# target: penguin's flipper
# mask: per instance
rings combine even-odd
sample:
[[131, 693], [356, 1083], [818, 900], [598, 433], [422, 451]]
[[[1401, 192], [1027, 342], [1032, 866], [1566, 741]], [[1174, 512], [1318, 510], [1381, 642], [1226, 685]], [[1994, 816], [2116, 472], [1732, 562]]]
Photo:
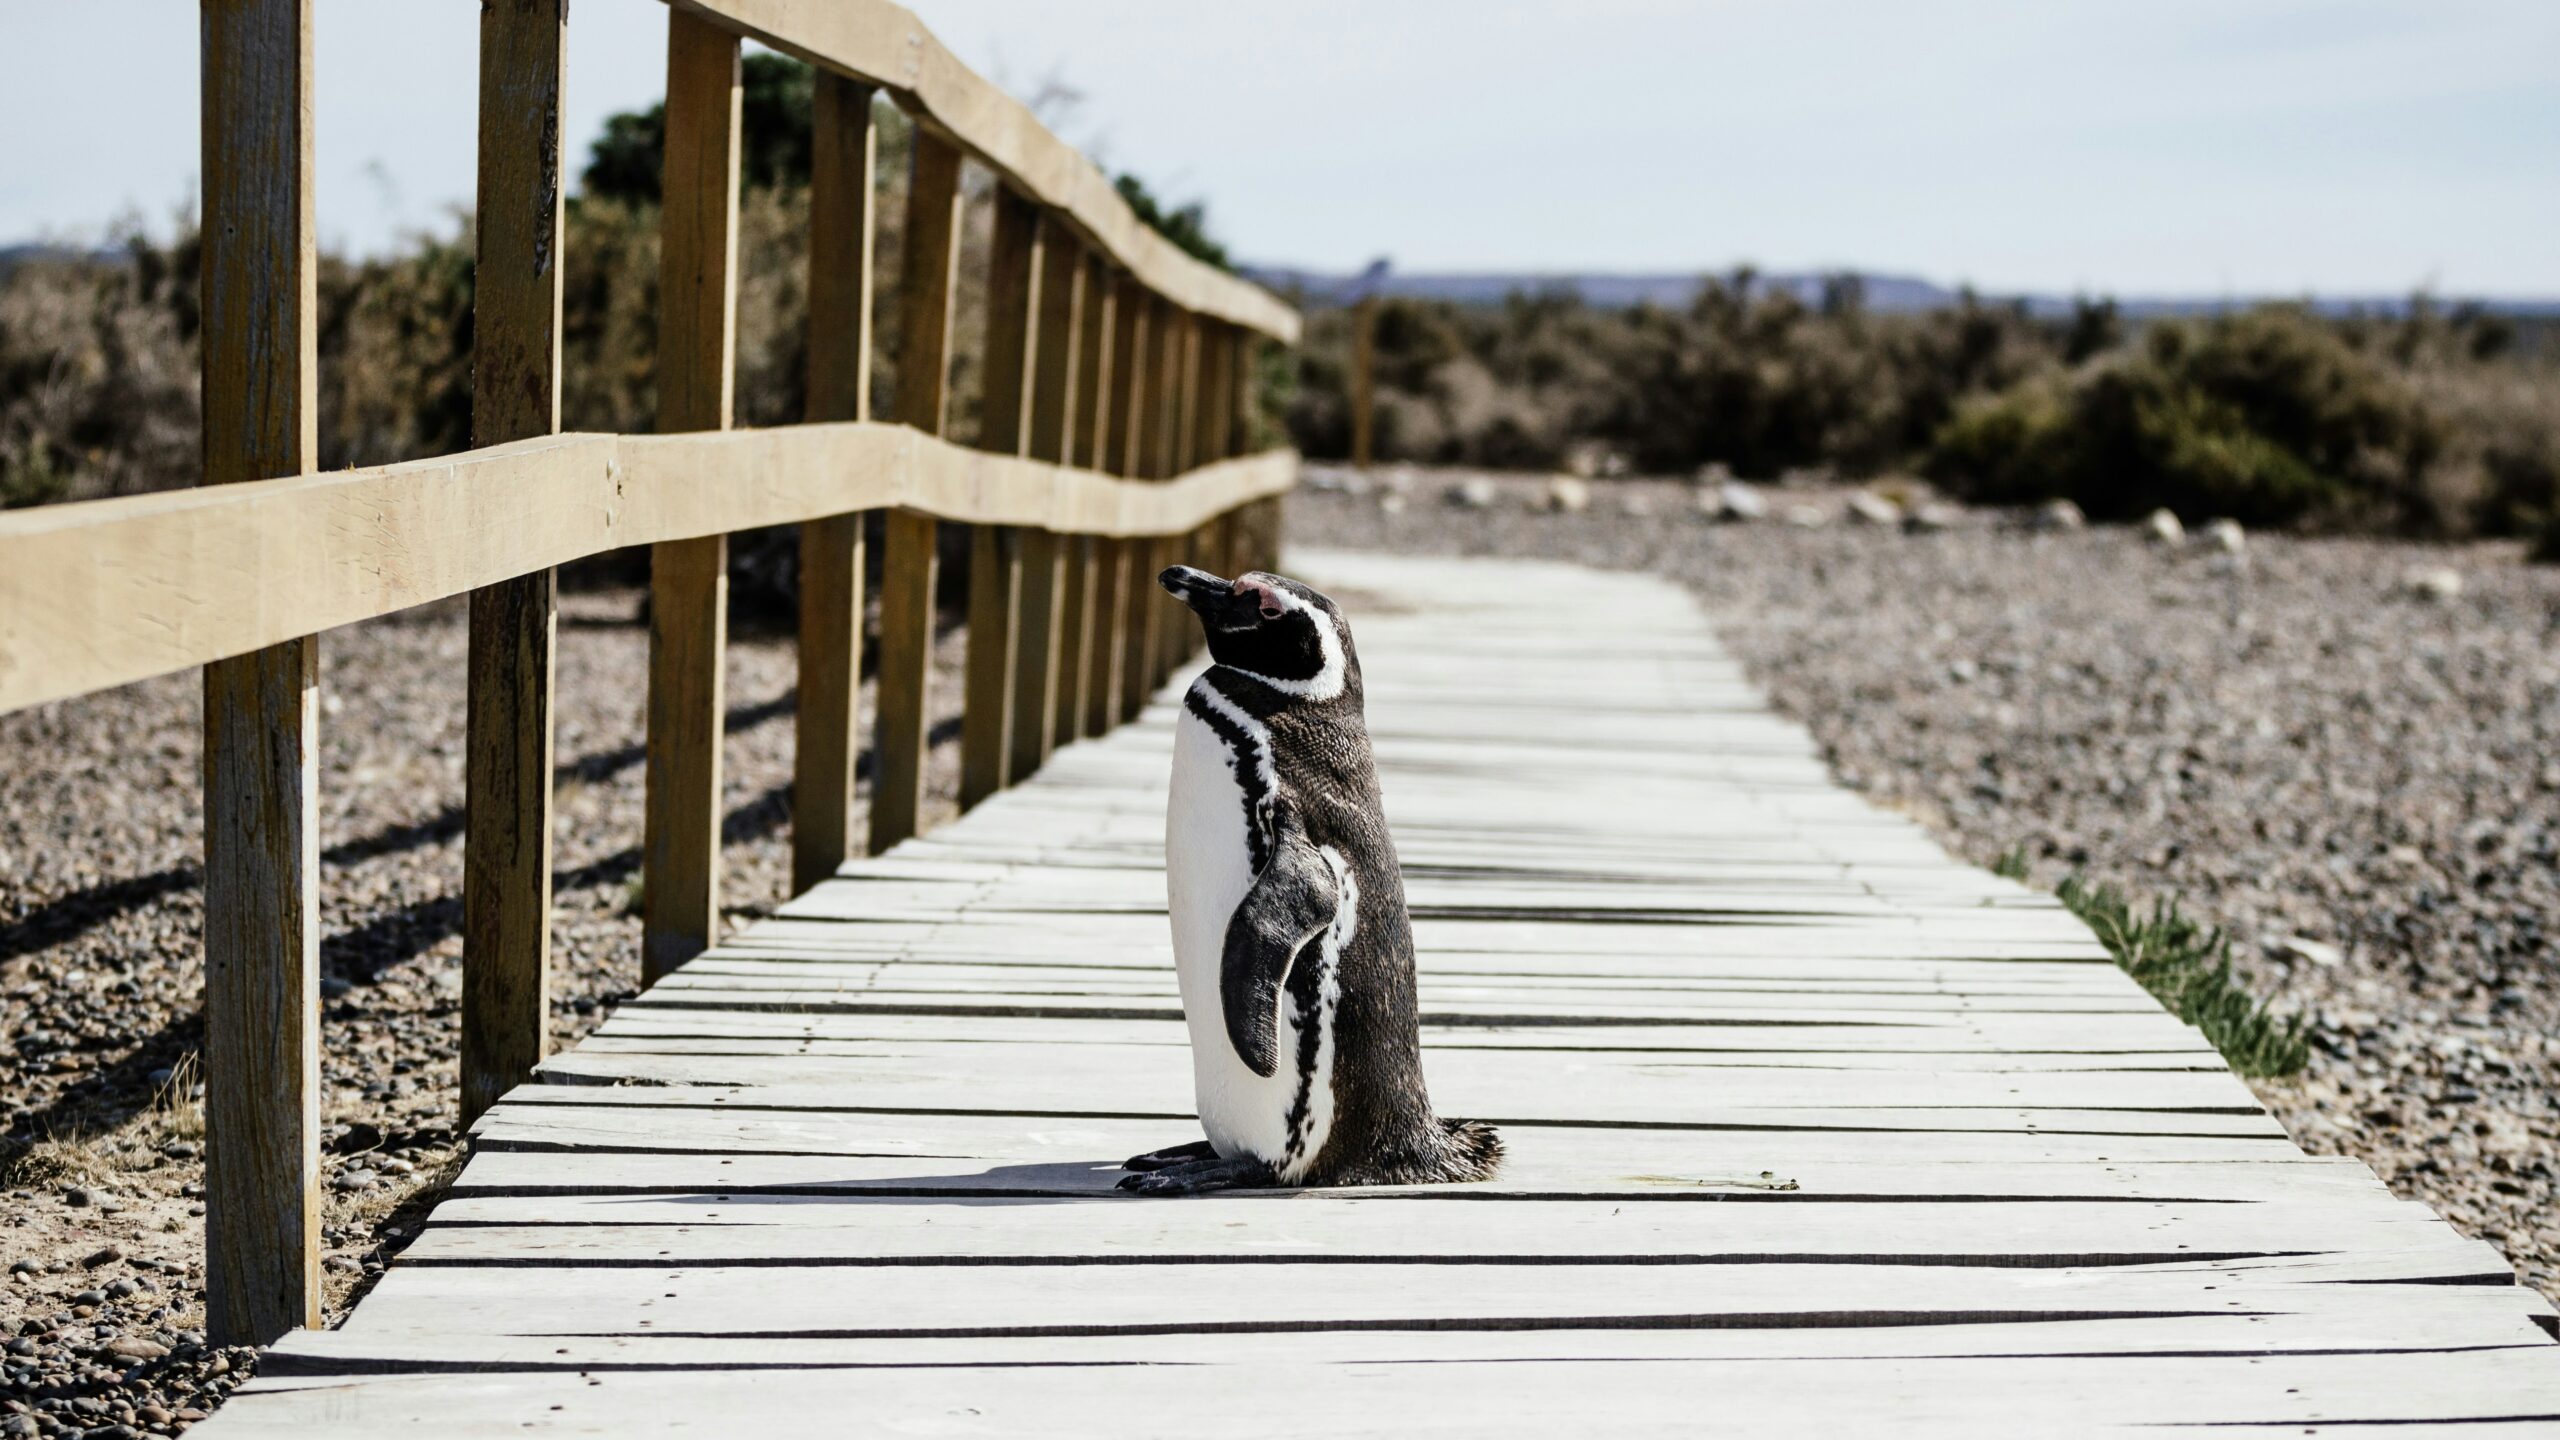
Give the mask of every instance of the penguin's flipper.
[[1334, 921], [1340, 892], [1332, 867], [1284, 813], [1272, 859], [1256, 879], [1230, 919], [1223, 946], [1220, 989], [1227, 1031], [1237, 1055], [1258, 1076], [1274, 1076], [1278, 1064], [1277, 1016], [1282, 986], [1294, 957], [1307, 942]]

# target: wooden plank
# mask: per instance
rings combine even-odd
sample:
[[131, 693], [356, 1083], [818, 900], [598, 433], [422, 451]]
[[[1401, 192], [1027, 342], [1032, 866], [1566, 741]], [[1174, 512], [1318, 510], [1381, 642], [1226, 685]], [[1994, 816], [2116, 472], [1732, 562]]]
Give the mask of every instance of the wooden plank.
[[[955, 1404], [952, 1372], [938, 1366], [721, 1372], [714, 1405], [721, 1429], [777, 1439], [842, 1433], [845, 1415], [932, 1415], [941, 1434], [1113, 1437], [1127, 1433], [1133, 1402], [1156, 1414], [1282, 1416], [1301, 1434], [1398, 1436], [1447, 1417], [1475, 1417], [1469, 1432], [1527, 1436], [1590, 1433], [1597, 1414], [1613, 1434], [1695, 1434], [1704, 1396], [1747, 1432], [1777, 1426], [1815, 1435], [1894, 1435], [1946, 1440], [2158, 1435], [2165, 1425], [2285, 1426], [2324, 1433], [2363, 1422], [2446, 1431], [2463, 1419], [2500, 1422], [2486, 1434], [2532, 1433], [2560, 1409], [2560, 1375], [2543, 1346], [2306, 1355], [2021, 1355], [1831, 1360], [1634, 1360], [1662, 1348], [1628, 1341], [1584, 1359], [1544, 1357], [1537, 1348], [1453, 1360], [1438, 1341], [1360, 1339], [1377, 1364], [1343, 1363], [1353, 1346], [1332, 1345], [1301, 1361], [1267, 1337], [1235, 1337], [1190, 1347], [1226, 1362], [1151, 1366], [1036, 1364], [970, 1370], [965, 1405]], [[257, 1380], [208, 1424], [206, 1435], [371, 1433], [431, 1414], [439, 1434], [476, 1438], [520, 1434], [524, 1414], [602, 1434], [672, 1433], [680, 1416], [703, 1413], [706, 1374], [680, 1371], [586, 1372], [564, 1369], [414, 1375], [352, 1387], [339, 1378]]]
[[1013, 750], [1012, 729], [1020, 716], [1015, 691], [1021, 632], [1025, 539], [1032, 533], [1016, 527], [978, 526], [972, 530], [967, 614], [968, 638], [964, 684], [960, 804], [964, 811], [981, 803], [1010, 784]]
[[960, 153], [948, 140], [923, 127], [914, 129], [898, 297], [901, 319], [895, 419], [929, 436], [944, 435], [948, 410], [950, 335], [956, 293], [961, 227]]
[[1073, 463], [1080, 391], [1085, 385], [1083, 324], [1086, 296], [1087, 269], [1082, 248], [1062, 224], [1044, 223], [1035, 238], [1040, 282], [1032, 317], [1036, 332], [1027, 418], [1028, 436], [1024, 452], [1034, 459], [1063, 464]]
[[[1177, 1340], [1187, 1332], [1282, 1333], [1433, 1331], [1748, 1329], [1804, 1358], [1815, 1331], [1944, 1327], [1924, 1354], [2003, 1354], [1974, 1330], [2044, 1321], [2053, 1343], [2078, 1324], [2120, 1320], [2187, 1321], [2215, 1316], [2363, 1323], [2378, 1348], [2545, 1343], [2528, 1318], [2550, 1307], [2519, 1286], [2394, 1285], [2395, 1328], [2377, 1324], [2379, 1307], [2347, 1285], [2263, 1278], [2222, 1261], [2188, 1269], [1775, 1264], [1732, 1267], [1707, 1286], [1678, 1266], [1594, 1262], [1564, 1269], [1498, 1264], [1442, 1267], [1420, 1284], [1408, 1266], [1282, 1263], [1131, 1265], [1108, 1284], [1071, 1284], [1034, 1266], [876, 1267], [863, 1276], [863, 1306], [852, 1314], [820, 1266], [637, 1268], [544, 1265], [531, 1277], [494, 1267], [430, 1266], [403, 1271], [342, 1335], [375, 1356], [415, 1356], [444, 1336], [580, 1337], [603, 1334], [669, 1342], [658, 1349], [686, 1354], [678, 1340], [815, 1338], [942, 1341], [943, 1361], [984, 1354], [987, 1342], [1001, 1338]], [[326, 1349], [298, 1340], [295, 1354]]]
[[[2368, 1207], [2140, 1204], [2051, 1202], [1939, 1204], [1885, 1200], [1854, 1206], [1627, 1204], [1612, 1200], [1363, 1200], [1332, 1192], [1259, 1200], [1241, 1196], [1221, 1205], [1133, 1205], [1126, 1197], [938, 1207], [932, 1224], [914, 1224], [915, 1203], [904, 1197], [770, 1195], [450, 1200], [402, 1257], [408, 1265], [591, 1264], [728, 1265], [781, 1255], [815, 1264], [874, 1265], [923, 1262], [1268, 1263], [1273, 1261], [1539, 1264], [1619, 1259], [1664, 1266], [1826, 1262], [1873, 1264], [2028, 1264], [2048, 1268], [2153, 1264], [2193, 1258], [2390, 1249], [2441, 1232], [2441, 1222], [2421, 1205], [2397, 1216]], [[1250, 1223], [1233, 1210], [1254, 1202], [1271, 1209]]]
[[1031, 524], [1066, 532], [1132, 536], [1187, 530], [1199, 517], [1294, 485], [1296, 457], [1284, 451], [1208, 467], [1168, 484], [1132, 484], [933, 441], [901, 425], [844, 423], [761, 430], [627, 437], [568, 434], [390, 466], [0, 511], [0, 712], [248, 653], [308, 633], [392, 613], [605, 551], [829, 517], [857, 509], [907, 507], [964, 523]]
[[[1169, 1364], [1146, 1371], [1145, 1404], [1175, 1414], [1284, 1415], [1310, 1435], [1407, 1435], [1427, 1419], [1499, 1411], [1483, 1423], [1511, 1436], [1578, 1433], [1601, 1404], [1617, 1434], [1693, 1433], [1702, 1395], [1748, 1397], [1751, 1408], [1811, 1434], [1943, 1437], [2156, 1436], [2164, 1425], [2250, 1424], [2326, 1431], [2359, 1421], [2447, 1428], [2465, 1418], [2498, 1421], [2494, 1434], [2533, 1433], [2536, 1416], [2557, 1412], [2549, 1360], [2532, 1349], [2291, 1356], [2276, 1364], [2256, 1354], [1845, 1359], [1811, 1366], [1799, 1360], [1677, 1360], [1663, 1342], [1556, 1359], [1522, 1343], [1485, 1358], [1448, 1356], [1445, 1341], [1378, 1343], [1375, 1365], [1340, 1364], [1348, 1345], [1330, 1344], [1303, 1360], [1280, 1358], [1301, 1342], [1191, 1346], [1227, 1357], [1224, 1364]], [[954, 1406], [950, 1372], [933, 1366], [770, 1372], [723, 1386], [722, 1423], [740, 1432], [780, 1438], [840, 1433], [844, 1414], [933, 1414], [944, 1434], [1108, 1436], [1126, 1432], [1133, 1376], [1115, 1365], [1031, 1365], [972, 1371], [967, 1405]], [[601, 1433], [667, 1433], [689, 1400], [682, 1373], [525, 1372], [416, 1375], [348, 1393], [341, 1382], [259, 1381], [225, 1413], [266, 1433], [297, 1434], [379, 1429], [412, 1412], [438, 1416], [440, 1433], [472, 1437], [515, 1434], [519, 1412]]]
[[[318, 1162], [317, 635], [304, 635], [204, 668], [203, 706], [207, 1332], [224, 1344], [265, 1343], [292, 1328], [320, 1323]], [[201, 86], [205, 230], [200, 264], [204, 484], [224, 485], [308, 471], [316, 461], [316, 307], [312, 179], [313, 103], [310, 0], [208, 0], [202, 9]]]
[[1181, 333], [1180, 311], [1161, 297], [1150, 297], [1143, 352], [1143, 397], [1133, 412], [1138, 432], [1133, 444], [1133, 475], [1157, 479], [1174, 473], [1172, 448], [1179, 403], [1178, 367]]
[[1185, 305], [1295, 344], [1301, 326], [1296, 312], [1259, 287], [1189, 256], [1137, 218], [1103, 174], [1077, 150], [1049, 132], [1023, 104], [969, 70], [905, 8], [882, 0], [682, 0], [682, 6], [783, 52], [889, 89], [919, 125], [977, 158], [1026, 195], [1070, 221], [1081, 236], [1139, 277], [1150, 290], [1175, 297]]
[[1109, 433], [1115, 379], [1118, 277], [1099, 254], [1089, 251], [1084, 254], [1084, 290], [1078, 322], [1077, 382], [1065, 463], [1093, 470], [1110, 469]]
[[[863, 516], [854, 512], [802, 523], [801, 536], [796, 733], [792, 828], [794, 891], [805, 890], [827, 878], [859, 851], [851, 830], [860, 742], [858, 725], [865, 568]], [[813, 131], [806, 418], [812, 422], [870, 419], [874, 230], [871, 214], [877, 151], [871, 88], [823, 70], [817, 74]]]
[[931, 516], [896, 509], [887, 515], [880, 615], [875, 779], [869, 814], [869, 845], [874, 852], [885, 850], [920, 831], [926, 767], [930, 749], [932, 654], [938, 569], [938, 524]]
[[[722, 739], [725, 702], [726, 535], [658, 544], [653, 551], [643, 887], [643, 980], [651, 984], [718, 939]], [[661, 213], [659, 429], [670, 432], [727, 429], [732, 422], [741, 92], [738, 39], [684, 10], [669, 11], [664, 207]]]
[[[1067, 656], [1069, 559], [1067, 537], [1044, 528], [1025, 532], [1023, 543], [1024, 575], [1013, 692], [1016, 706], [1010, 737], [1009, 774], [1017, 781], [1039, 770], [1055, 746]], [[1062, 224], [1043, 223], [1034, 240], [1040, 284], [1028, 317], [1035, 332], [1024, 450], [1033, 459], [1063, 463], [1074, 446], [1070, 429], [1076, 413], [1085, 276], [1082, 250]]]
[[[472, 592], [469, 619], [460, 1098], [466, 1126], [548, 1054], [553, 734], [556, 572], [547, 569]], [[473, 444], [484, 446], [558, 431], [562, 294], [562, 139], [557, 121], [565, 75], [566, 0], [503, 0], [481, 15], [477, 248], [474, 291]]]
[[1063, 537], [1044, 529], [1020, 531], [1020, 601], [1011, 687], [1012, 712], [1008, 735], [1007, 775], [1012, 784], [1028, 778], [1045, 763], [1053, 746], [1053, 724], [1058, 705], [1065, 582], [1065, 550]]
[[1092, 541], [1094, 557], [1090, 608], [1092, 637], [1087, 650], [1089, 668], [1085, 683], [1081, 732], [1088, 737], [1101, 737], [1113, 727], [1117, 714], [1129, 634], [1127, 596], [1133, 541], [1096, 536]]
[[1144, 441], [1152, 368], [1154, 305], [1151, 296], [1134, 281], [1124, 280], [1115, 291], [1111, 403], [1104, 418], [1106, 446], [1099, 454], [1099, 468], [1121, 477], [1142, 478], [1147, 474]]
[[1155, 579], [1165, 565], [1163, 542], [1149, 538], [1129, 542], [1129, 570], [1123, 585], [1123, 637], [1118, 711], [1123, 722], [1137, 719], [1155, 686], [1158, 650], [1157, 601], [1163, 594]]
[[[878, 853], [920, 832], [931, 719], [930, 697], [938, 567], [938, 525], [930, 513], [894, 509], [886, 520], [876, 709], [875, 778], [870, 810], [870, 848]], [[901, 264], [901, 337], [895, 396], [897, 420], [925, 435], [941, 436], [948, 415], [949, 349], [961, 231], [960, 154], [949, 142], [919, 127], [914, 132]]]
[[1051, 746], [1062, 746], [1078, 738], [1088, 706], [1091, 681], [1097, 546], [1106, 543], [1087, 536], [1062, 536], [1057, 539], [1062, 551], [1062, 581], [1059, 596], [1059, 643], [1050, 736]]
[[[832, 1131], [844, 1147], [910, 1143], [935, 1155], [775, 1153], [732, 1143], [724, 1116], [522, 1106], [488, 1128], [451, 1193], [458, 1196], [777, 1193], [842, 1194], [1108, 1195], [1122, 1174], [1115, 1157], [1161, 1144], [1158, 1122], [1100, 1121], [1040, 1125], [991, 1117], [915, 1117], [907, 1124], [847, 1125]], [[1894, 1155], [1869, 1156], [1842, 1139], [1816, 1150], [1806, 1136], [1788, 1136], [1785, 1155], [1760, 1159], [1759, 1140], [1591, 1127], [1522, 1127], [1508, 1135], [1503, 1172], [1464, 1190], [1470, 1196], [1784, 1205], [1865, 1203], [1885, 1197], [1970, 1203], [1989, 1198], [2134, 1202], [2398, 1204], [2359, 1161], [2300, 1157], [2196, 1161], [1910, 1160]], [[1445, 1199], [1440, 1186], [1364, 1189], [1363, 1198]], [[788, 1118], [766, 1114], [757, 1121], [779, 1134]]]

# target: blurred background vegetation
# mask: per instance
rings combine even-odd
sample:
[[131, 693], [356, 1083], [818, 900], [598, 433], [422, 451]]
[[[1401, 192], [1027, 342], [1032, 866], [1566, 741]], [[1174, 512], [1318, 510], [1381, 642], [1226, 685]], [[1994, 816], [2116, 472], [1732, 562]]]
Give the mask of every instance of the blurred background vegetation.
[[[1377, 316], [1379, 458], [1489, 467], [1687, 473], [1715, 465], [1743, 478], [1924, 476], [1960, 499], [2007, 504], [2069, 497], [2097, 518], [2135, 516], [2155, 506], [2260, 525], [2437, 536], [2534, 535], [2545, 558], [2560, 558], [2560, 358], [2540, 323], [2418, 299], [2388, 314], [2331, 315], [2277, 304], [2206, 317], [2130, 321], [2104, 300], [2055, 318], [1969, 296], [1940, 310], [1882, 313], [1844, 276], [1811, 301], [1742, 272], [1706, 280], [1687, 307], [1599, 308], [1567, 295], [1519, 295], [1491, 306], [1388, 298]], [[191, 227], [160, 240], [131, 224], [107, 251], [28, 258], [0, 274], [0, 507], [192, 484], [197, 463], [196, 242]], [[437, 455], [469, 447], [472, 237], [468, 215], [390, 256], [322, 259], [320, 457], [331, 468]], [[653, 427], [660, 111], [617, 114], [591, 144], [567, 218], [564, 425], [579, 430], [645, 431]], [[747, 60], [737, 410], [740, 425], [787, 424], [801, 415], [811, 80], [805, 65], [762, 53]], [[1348, 452], [1350, 311], [1310, 302], [1304, 349], [1265, 365], [1263, 407], [1311, 457]], [[876, 257], [883, 294], [895, 285], [905, 184], [906, 124], [883, 104]], [[1205, 261], [1229, 264], [1199, 204], [1168, 205], [1127, 175], [1118, 184], [1138, 214]], [[982, 295], [962, 294], [954, 433], [973, 435]], [[895, 306], [881, 305], [877, 411], [894, 388]], [[976, 204], [962, 272], [981, 274], [986, 206]]]

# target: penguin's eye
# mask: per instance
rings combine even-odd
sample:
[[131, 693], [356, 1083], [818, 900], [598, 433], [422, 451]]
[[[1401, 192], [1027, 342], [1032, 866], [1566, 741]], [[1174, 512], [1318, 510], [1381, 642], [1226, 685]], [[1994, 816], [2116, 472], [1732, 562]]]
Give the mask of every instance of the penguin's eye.
[[1259, 613], [1264, 620], [1276, 620], [1285, 613], [1278, 605], [1266, 604], [1260, 608]]

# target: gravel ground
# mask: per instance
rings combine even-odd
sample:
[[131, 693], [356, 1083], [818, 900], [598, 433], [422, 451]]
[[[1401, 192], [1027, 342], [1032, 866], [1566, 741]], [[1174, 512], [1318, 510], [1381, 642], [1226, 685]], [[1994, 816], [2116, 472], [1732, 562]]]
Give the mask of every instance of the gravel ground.
[[[11, 1106], [0, 1161], [0, 1266], [10, 1267], [0, 1306], [0, 1436], [169, 1434], [200, 1415], [251, 1371], [254, 1351], [209, 1349], [202, 1332], [201, 1117], [194, 1056], [201, 1039], [199, 685], [192, 672], [0, 717], [0, 1034], [0, 1092]], [[325, 1269], [332, 1320], [414, 1229], [416, 1216], [460, 1161], [456, 1135], [465, 622], [453, 602], [325, 636], [321, 766]], [[647, 635], [635, 590], [564, 595], [558, 660], [553, 1031], [556, 1045], [582, 1036], [636, 989]], [[725, 904], [733, 918], [763, 913], [786, 889], [794, 666], [791, 637], [739, 622], [730, 643]], [[943, 809], [957, 789], [956, 724], [944, 723], [928, 780]], [[965, 636], [937, 647], [938, 697], [956, 707]]]
[[2245, 984], [2277, 1007], [2314, 1017], [2316, 1049], [2304, 1074], [2255, 1087], [2306, 1150], [2362, 1157], [2401, 1195], [2428, 1201], [2462, 1230], [2500, 1246], [2527, 1281], [2560, 1300], [2560, 955], [2560, 569], [2524, 566], [2517, 547], [2249, 536], [2235, 554], [2203, 536], [2165, 545], [2128, 526], [2039, 532], [2013, 513], [1930, 510], [1933, 529], [1854, 522], [1837, 488], [1769, 489], [1769, 519], [1715, 524], [1685, 483], [1596, 482], [1587, 510], [1556, 513], [1548, 481], [1389, 470], [1372, 479], [1311, 466], [1309, 491], [1291, 503], [1291, 539], [1369, 549], [1548, 556], [1672, 575], [1704, 598], [1723, 638], [1785, 712], [1810, 726], [1843, 781], [1924, 823], [1953, 851], [1983, 865], [2022, 844], [2044, 886], [2078, 869], [2145, 899], [2173, 896], [2234, 935]]

